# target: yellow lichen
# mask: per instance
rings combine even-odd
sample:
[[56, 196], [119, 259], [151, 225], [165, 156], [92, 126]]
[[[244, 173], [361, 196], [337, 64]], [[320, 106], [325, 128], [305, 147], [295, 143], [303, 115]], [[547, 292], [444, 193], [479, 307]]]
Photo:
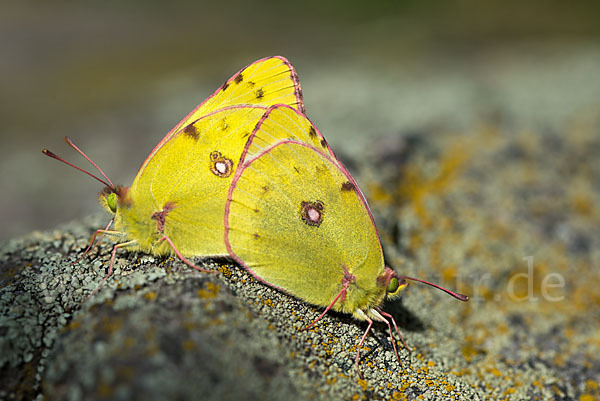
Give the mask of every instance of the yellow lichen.
[[209, 299], [215, 298], [220, 289], [220, 287], [218, 284], [214, 284], [210, 282], [205, 283], [205, 288], [201, 288], [197, 290], [197, 293], [200, 298]]
[[190, 351], [195, 349], [197, 348], [197, 344], [192, 340], [190, 339], [186, 339], [182, 344], [182, 348], [186, 351]]
[[150, 301], [154, 301], [157, 297], [157, 293], [153, 291], [151, 291], [144, 294], [144, 298]]

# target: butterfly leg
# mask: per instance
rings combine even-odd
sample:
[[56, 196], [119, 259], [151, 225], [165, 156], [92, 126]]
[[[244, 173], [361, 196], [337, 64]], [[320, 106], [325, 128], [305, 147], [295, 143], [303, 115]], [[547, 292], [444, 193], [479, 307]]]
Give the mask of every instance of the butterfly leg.
[[[111, 219], [105, 228], [106, 229], [100, 229], [96, 230], [90, 239], [87, 247], [81, 256], [75, 261], [70, 264], [73, 265], [81, 261], [96, 244], [108, 233], [113, 234], [113, 233], [117, 234], [119, 232], [113, 231], [108, 231], [109, 227], [113, 224], [114, 219]], [[97, 234], [101, 234], [99, 238], [95, 238], [99, 235]]]
[[346, 267], [344, 267], [344, 276], [342, 279], [342, 288], [333, 300], [327, 307], [323, 313], [314, 321], [308, 326], [302, 330], [306, 330], [314, 326], [333, 306], [341, 297], [341, 303], [344, 303], [347, 291], [350, 285], [356, 281], [356, 278], [350, 273]]
[[[392, 315], [388, 313], [383, 311], [379, 311], [380, 314], [384, 316], [389, 318], [392, 322], [396, 331], [400, 338], [403, 344], [403, 345], [409, 353], [411, 352], [410, 348], [407, 345], [404, 339], [404, 338], [399, 330], [395, 320]], [[390, 335], [391, 333], [391, 327], [390, 329]], [[389, 322], [388, 325], [389, 327]]]
[[184, 257], [178, 250], [173, 243], [169, 237], [165, 236], [164, 236], [158, 241], [167, 241], [179, 259], [189, 266], [199, 271], [207, 273], [217, 273], [217, 271], [215, 271], [203, 268], [200, 267], [195, 265]]
[[368, 317], [362, 310], [358, 310], [357, 313], [368, 322], [368, 326], [365, 332], [358, 345], [358, 347], [355, 360], [355, 364], [358, 374], [361, 379], [363, 379], [363, 376], [360, 371], [359, 366], [360, 355], [360, 351], [365, 340], [373, 324], [373, 320]]
[[114, 245], [111, 257], [109, 264], [109, 269], [107, 273], [98, 286], [85, 298], [83, 302], [85, 302], [95, 295], [102, 286], [106, 281], [111, 274], [113, 269], [116, 252], [118, 248], [124, 247], [135, 244], [137, 242], [134, 240], [130, 241]]
[[338, 300], [340, 297], [345, 296], [348, 287], [344, 287], [336, 296], [333, 300], [327, 307], [322, 314], [317, 317], [312, 323], [303, 329], [301, 330], [307, 330], [314, 326], [317, 322], [323, 318], [324, 316], [332, 307]]
[[393, 316], [383, 311], [379, 310], [380, 311], [373, 309], [369, 312], [378, 320], [384, 322], [387, 324], [389, 332], [390, 340], [392, 344], [395, 354], [400, 365], [402, 365], [399, 355], [397, 351], [396, 343], [393, 336], [392, 328], [389, 321], [382, 316], [389, 318], [392, 322], [405, 348], [410, 352], [405, 342], [403, 337], [399, 331], [397, 325]]

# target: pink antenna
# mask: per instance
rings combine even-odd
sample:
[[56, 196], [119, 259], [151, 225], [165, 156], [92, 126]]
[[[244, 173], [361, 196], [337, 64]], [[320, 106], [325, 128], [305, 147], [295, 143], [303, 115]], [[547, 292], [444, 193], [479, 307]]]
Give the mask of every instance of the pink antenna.
[[470, 298], [466, 295], [464, 295], [450, 290], [435, 284], [419, 279], [406, 276], [395, 276], [400, 280], [407, 279], [413, 281], [419, 282], [433, 287], [445, 292], [450, 295], [459, 300], [464, 301], [466, 301]]
[[64, 163], [86, 174], [100, 182], [111, 189], [115, 188], [112, 182], [102, 170], [82, 151], [67, 137], [65, 137], [65, 142], [74, 149], [80, 154], [96, 168], [106, 180], [106, 181], [103, 180], [89, 172], [73, 164], [58, 156], [49, 150], [44, 148], [41, 152], [48, 156]]

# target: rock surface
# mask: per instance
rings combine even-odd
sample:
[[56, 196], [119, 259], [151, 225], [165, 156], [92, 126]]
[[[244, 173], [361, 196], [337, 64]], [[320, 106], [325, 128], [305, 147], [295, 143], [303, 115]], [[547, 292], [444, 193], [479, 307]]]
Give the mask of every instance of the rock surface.
[[[196, 50], [196, 38], [212, 38], [222, 22], [218, 9], [184, 13], [182, 21], [157, 9], [149, 20], [141, 6], [106, 9], [52, 5], [39, 12], [39, 3], [20, 9], [15, 4], [0, 14], [12, 52], [2, 65], [5, 82], [0, 180], [3, 227], [34, 227], [47, 216], [58, 218], [93, 206], [97, 183], [78, 181], [38, 153], [42, 146], [53, 147], [65, 133], [83, 141], [119, 181], [129, 177], [165, 131], [219, 85], [198, 72], [212, 71], [222, 81], [245, 63], [276, 52], [290, 58], [300, 74], [309, 115], [357, 179], [372, 206], [389, 264], [401, 273], [443, 284], [472, 296], [465, 304], [424, 286], [411, 284], [402, 299], [385, 306], [398, 322], [411, 352], [402, 349], [397, 362], [385, 326], [377, 324], [364, 344], [360, 368], [366, 379], [358, 379], [353, 360], [367, 324], [330, 312], [311, 330], [302, 330], [320, 314], [321, 310], [258, 282], [230, 260], [195, 260], [218, 274], [201, 274], [175, 259], [118, 251], [113, 275], [93, 298], [84, 300], [105, 276], [113, 244], [108, 241], [79, 261], [91, 233], [107, 223], [108, 216], [99, 215], [6, 241], [0, 247], [0, 400], [265, 400], [436, 399], [599, 400], [600, 392], [600, 52], [596, 40], [578, 42], [571, 34], [541, 43], [526, 43], [508, 26], [496, 40], [513, 39], [488, 51], [484, 26], [474, 2], [459, 2], [483, 31], [467, 29], [453, 40], [447, 26], [468, 20], [449, 18], [445, 6], [426, 25], [402, 12], [361, 24], [337, 25], [329, 18], [312, 21], [294, 10], [270, 20], [271, 14], [249, 15], [254, 2], [240, 2], [239, 16], [224, 13], [233, 33]], [[503, 16], [522, 28], [535, 25], [540, 10], [527, 3]], [[567, 17], [567, 27], [579, 33], [598, 25], [591, 16], [587, 25]], [[551, 8], [568, 16], [582, 7]], [[511, 17], [516, 9], [527, 13], [531, 19]], [[558, 20], [539, 18], [540, 23], [554, 26]], [[433, 14], [426, 6], [418, 16]]]
[[459, 303], [437, 291], [411, 284], [402, 300], [385, 306], [399, 323], [412, 352], [400, 351], [401, 364], [395, 359], [385, 326], [377, 325], [365, 343], [360, 367], [366, 379], [358, 379], [353, 363], [357, 345], [366, 325], [345, 315], [330, 313], [311, 330], [300, 330], [318, 316], [319, 309], [255, 281], [245, 270], [226, 260], [204, 261], [203, 265], [219, 273], [214, 275], [192, 271], [175, 258], [159, 258], [139, 253], [117, 252], [115, 272], [95, 296], [83, 302], [105, 274], [112, 246], [107, 242], [77, 263], [91, 232], [105, 223], [105, 216], [96, 216], [43, 233], [39, 232], [4, 243], [0, 257], [1, 279], [0, 364], [2, 368], [0, 398], [62, 400], [122, 399], [129, 400], [215, 399], [597, 399], [600, 379], [599, 307], [600, 175], [600, 112], [576, 114], [568, 125], [524, 130], [496, 121], [455, 132], [437, 130], [383, 137], [365, 150], [363, 159], [344, 158], [356, 172], [377, 219], [388, 262], [400, 272], [442, 283], [471, 295], [469, 303]]

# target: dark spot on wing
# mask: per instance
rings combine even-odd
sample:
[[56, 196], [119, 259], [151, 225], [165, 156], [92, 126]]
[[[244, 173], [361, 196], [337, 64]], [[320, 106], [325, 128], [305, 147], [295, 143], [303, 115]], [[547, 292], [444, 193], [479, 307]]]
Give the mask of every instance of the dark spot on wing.
[[327, 143], [325, 139], [323, 138], [320, 143], [322, 144], [320, 145], [324, 148], [327, 148]]
[[303, 102], [302, 103], [303, 95], [302, 90], [299, 84], [299, 79], [297, 73], [289, 63], [285, 63], [289, 67], [290, 73], [290, 77], [291, 79], [294, 83], [296, 88], [295, 89], [296, 95], [299, 100], [296, 104], [298, 106], [298, 110], [303, 113], [305, 112], [305, 108]]
[[241, 72], [234, 78], [234, 82], [237, 84], [240, 84], [243, 80], [243, 74]]
[[300, 170], [295, 166], [292, 168], [294, 169], [296, 173], [300, 173]]
[[255, 82], [251, 81], [248, 81], [247, 84], [250, 88], [252, 88], [256, 85]]
[[264, 92], [262, 88], [259, 88], [255, 93], [257, 99], [260, 99], [264, 97]]
[[257, 233], [255, 233], [254, 232], [253, 237], [256, 239], [260, 238], [260, 235]]
[[200, 135], [193, 123], [185, 127], [183, 130], [184, 135], [185, 135], [197, 141]]
[[308, 132], [309, 137], [311, 138], [315, 138], [317, 135], [315, 128], [312, 126], [311, 126]]
[[224, 91], [229, 87], [229, 82], [226, 82], [222, 85], [221, 90]]
[[326, 164], [324, 162], [323, 164], [319, 164], [315, 165], [315, 173], [318, 174], [324, 174], [329, 171], [329, 170]]
[[354, 190], [355, 189], [354, 184], [349, 181], [345, 181], [341, 186], [341, 191], [345, 191], [345, 192]]

